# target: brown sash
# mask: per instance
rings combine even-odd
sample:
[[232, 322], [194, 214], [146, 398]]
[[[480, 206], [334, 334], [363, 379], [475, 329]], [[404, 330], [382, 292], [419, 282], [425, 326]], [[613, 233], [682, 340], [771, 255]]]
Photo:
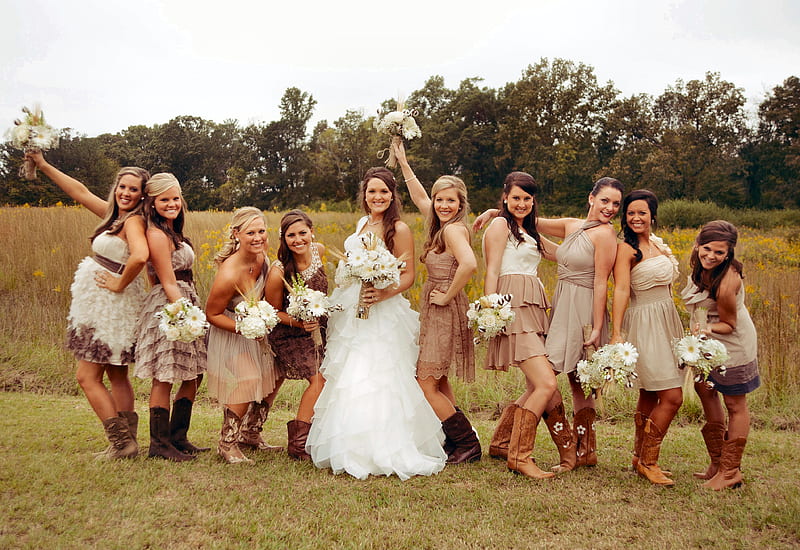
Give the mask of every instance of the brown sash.
[[[191, 268], [186, 270], [180, 270], [174, 271], [176, 281], [183, 281], [192, 284], [193, 282], [193, 272]], [[161, 284], [157, 276], [154, 276], [154, 284]]]
[[121, 274], [124, 270], [125, 265], [116, 262], [96, 253], [93, 258], [100, 266], [112, 272], [117, 274]]

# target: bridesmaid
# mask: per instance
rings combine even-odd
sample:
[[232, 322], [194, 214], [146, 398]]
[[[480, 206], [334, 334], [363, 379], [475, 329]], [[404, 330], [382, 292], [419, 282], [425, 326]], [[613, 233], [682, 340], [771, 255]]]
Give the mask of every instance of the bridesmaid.
[[[152, 380], [150, 403], [150, 441], [149, 456], [178, 461], [187, 461], [195, 458], [194, 454], [211, 449], [196, 447], [188, 441], [186, 435], [189, 428], [193, 403], [202, 374], [206, 369], [206, 338], [199, 338], [191, 343], [168, 340], [158, 327], [159, 321], [154, 315], [166, 305], [183, 297], [188, 298], [195, 306], [199, 304], [193, 280], [194, 251], [189, 240], [183, 235], [186, 207], [178, 180], [170, 173], [159, 173], [151, 177], [147, 184], [144, 211], [148, 221], [146, 233], [150, 256], [146, 271], [153, 287], [146, 298], [136, 326], [137, 342], [134, 375], [140, 378]], [[174, 403], [170, 419], [170, 395], [173, 384], [180, 384]]]
[[416, 367], [417, 380], [427, 400], [442, 423], [445, 439], [444, 449], [448, 454], [447, 464], [457, 464], [480, 460], [482, 450], [478, 438], [469, 421], [462, 411], [455, 406], [455, 397], [447, 376], [452, 364], [458, 375], [469, 382], [474, 381], [475, 374], [473, 340], [465, 315], [470, 303], [463, 289], [477, 269], [477, 263], [472, 249], [469, 230], [464, 221], [469, 210], [466, 187], [462, 179], [449, 175], [441, 176], [433, 185], [430, 198], [408, 163], [402, 140], [395, 138], [392, 145], [413, 202], [426, 218], [428, 231], [420, 260], [425, 264], [428, 276], [422, 291], [420, 306], [420, 349]]
[[209, 333], [208, 354], [208, 380], [209, 394], [223, 404], [223, 422], [217, 452], [228, 464], [253, 462], [242, 453], [242, 447], [264, 450], [276, 449], [264, 443], [260, 433], [278, 386], [271, 353], [265, 343], [246, 338], [236, 332], [234, 309], [247, 295], [260, 299], [263, 294], [268, 268], [266, 253], [268, 245], [265, 220], [262, 211], [253, 207], [243, 207], [234, 212], [230, 225], [229, 239], [215, 258], [218, 268], [206, 305], [207, 319], [212, 326]]
[[633, 469], [654, 484], [669, 486], [675, 484], [657, 463], [662, 440], [682, 403], [682, 385], [685, 374], [679, 367], [672, 351], [672, 341], [683, 336], [683, 327], [672, 297], [672, 283], [678, 274], [678, 263], [668, 246], [651, 231], [656, 225], [658, 202], [656, 195], [647, 190], [634, 190], [623, 199], [621, 224], [624, 242], [618, 244], [616, 262], [614, 268], [614, 289], [611, 343], [618, 343], [628, 340], [637, 348], [639, 355], [636, 371], [638, 375], [639, 396], [634, 417], [635, 427]]
[[[68, 316], [67, 347], [78, 360], [76, 379], [103, 426], [110, 445], [97, 458], [134, 458], [138, 452], [137, 436], [138, 416], [134, 409], [134, 394], [128, 375], [128, 364], [134, 360], [134, 328], [144, 294], [143, 281], [139, 275], [148, 258], [148, 252], [142, 208], [144, 186], [150, 176], [146, 170], [136, 167], [125, 167], [118, 171], [107, 200], [94, 195], [84, 184], [62, 172], [47, 162], [39, 150], [26, 153], [26, 159], [33, 160], [37, 168], [70, 196], [102, 220], [91, 237], [93, 256], [85, 258], [78, 267], [71, 288], [73, 298]], [[104, 373], [112, 386], [110, 393], [103, 382]]]
[[[314, 241], [313, 224], [309, 216], [299, 210], [292, 210], [283, 216], [280, 223], [280, 242], [277, 260], [272, 263], [266, 286], [266, 298], [278, 311], [280, 323], [269, 335], [269, 341], [275, 355], [276, 368], [281, 379], [304, 379], [309, 383], [303, 394], [295, 418], [287, 423], [288, 443], [288, 453], [291, 458], [304, 461], [312, 459], [305, 448], [313, 417], [315, 404], [324, 386], [324, 379], [319, 370], [324, 354], [327, 320], [324, 316], [317, 322], [305, 322], [291, 317], [286, 312], [289, 302], [289, 294], [284, 283], [292, 284], [296, 276], [305, 281], [307, 287], [327, 294], [328, 288], [327, 278], [321, 257], [325, 252], [324, 246]], [[319, 328], [322, 343], [319, 347], [315, 344], [312, 333]]]
[[[695, 389], [701, 401], [707, 422], [702, 431], [711, 462], [706, 472], [694, 475], [701, 479], [706, 479], [703, 488], [718, 490], [740, 486], [743, 481], [740, 466], [750, 427], [750, 419], [746, 395], [761, 386], [757, 358], [757, 339], [756, 330], [745, 304], [742, 264], [735, 257], [735, 248], [738, 238], [738, 230], [728, 221], [716, 220], [704, 225], [697, 237], [690, 258], [690, 282], [681, 294], [693, 319], [697, 308], [707, 308], [707, 327], [703, 329], [696, 323], [692, 328], [695, 333], [701, 332], [721, 342], [726, 346], [730, 359], [723, 376], [717, 368], [709, 375], [709, 383], [695, 383]], [[720, 402], [720, 393], [728, 414], [727, 430], [725, 423], [725, 413]]]

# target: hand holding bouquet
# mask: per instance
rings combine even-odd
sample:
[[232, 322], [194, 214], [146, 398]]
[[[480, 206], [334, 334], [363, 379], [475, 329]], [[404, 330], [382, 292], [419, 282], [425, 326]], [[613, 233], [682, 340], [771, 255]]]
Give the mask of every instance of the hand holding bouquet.
[[[381, 116], [380, 110], [378, 113], [379, 118], [375, 120], [374, 125], [375, 129], [380, 133], [393, 137], [397, 136], [408, 140], [421, 137], [421, 131], [413, 117], [418, 115], [418, 111], [404, 108], [404, 101], [399, 99], [396, 110]], [[388, 156], [385, 163], [387, 167], [392, 169], [396, 167], [396, 158], [390, 144], [388, 151]], [[388, 150], [384, 149], [378, 153], [378, 158], [383, 158], [384, 153]]]
[[[290, 316], [303, 322], [318, 322], [321, 317], [325, 316], [334, 311], [341, 311], [343, 307], [339, 304], [331, 304], [327, 297], [323, 292], [309, 288], [304, 279], [297, 273], [291, 286], [286, 284], [289, 294], [289, 303], [286, 312]], [[318, 327], [311, 333], [315, 346], [322, 346], [322, 341], [320, 328]]]
[[712, 370], [717, 369], [724, 375], [726, 369], [724, 365], [729, 359], [728, 353], [723, 343], [710, 338], [704, 334], [696, 335], [689, 334], [674, 342], [674, 353], [682, 368], [688, 366], [694, 369], [695, 375], [695, 382], [705, 382], [709, 384], [708, 377]]
[[605, 386], [613, 382], [628, 388], [633, 387], [633, 382], [637, 377], [635, 370], [636, 362], [638, 358], [638, 350], [630, 343], [607, 344], [595, 351], [588, 360], [580, 360], [577, 365], [577, 375], [585, 395], [597, 397]]
[[477, 330], [484, 340], [489, 340], [502, 332], [514, 321], [515, 315], [511, 308], [512, 294], [502, 294], [493, 293], [482, 297], [471, 303], [466, 313], [469, 326]]
[[200, 308], [194, 305], [186, 297], [182, 297], [176, 301], [165, 305], [163, 309], [154, 314], [159, 320], [159, 328], [168, 340], [190, 343], [204, 335], [209, 327], [205, 314]]
[[[33, 150], [46, 150], [57, 147], [59, 139], [57, 130], [46, 124], [40, 107], [36, 105], [32, 111], [26, 107], [21, 108], [25, 115], [21, 120], [17, 118], [14, 122], [15, 126], [6, 133], [14, 146], [27, 152]], [[19, 176], [31, 181], [36, 178], [36, 166], [33, 160], [26, 159], [20, 169]]]
[[236, 332], [249, 339], [256, 339], [261, 338], [268, 334], [278, 323], [277, 310], [267, 302], [250, 297], [246, 297], [234, 308], [234, 315], [236, 323]]

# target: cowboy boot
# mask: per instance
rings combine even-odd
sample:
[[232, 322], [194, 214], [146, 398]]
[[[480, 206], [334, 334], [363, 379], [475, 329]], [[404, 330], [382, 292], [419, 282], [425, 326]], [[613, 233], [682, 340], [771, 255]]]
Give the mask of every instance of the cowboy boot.
[[697, 479], [709, 480], [715, 476], [719, 468], [722, 448], [725, 437], [725, 427], [724, 423], [718, 422], [708, 422], [702, 427], [701, 431], [710, 459], [710, 464], [705, 472], [696, 472], [692, 474]]
[[219, 456], [228, 464], [247, 463], [252, 463], [253, 461], [245, 456], [239, 447], [238, 442], [242, 422], [242, 418], [238, 417], [235, 412], [225, 406], [223, 409], [223, 421], [220, 433], [220, 438], [217, 451]]
[[135, 440], [131, 436], [128, 426], [124, 418], [120, 417], [113, 417], [102, 421], [105, 432], [110, 444], [110, 451], [103, 457], [108, 459], [127, 458], [132, 458], [137, 456], [138, 452], [138, 446]]
[[240, 448], [249, 448], [260, 451], [282, 452], [284, 448], [280, 446], [273, 446], [268, 444], [262, 439], [261, 434], [263, 427], [268, 415], [269, 407], [269, 403], [265, 400], [258, 402], [251, 402], [242, 420], [238, 443]]
[[595, 429], [596, 411], [592, 408], [586, 407], [577, 412], [574, 416], [574, 432], [576, 440], [576, 456], [577, 454], [576, 466], [594, 466], [597, 464], [596, 445], [596, 433]]
[[[130, 434], [133, 440], [138, 444], [137, 438], [138, 430], [138, 414], [134, 411], [119, 411], [118, 414], [127, 423]], [[111, 458], [109, 455], [113, 452], [114, 448], [110, 443], [105, 450], [94, 453], [94, 457], [99, 460]]]
[[539, 419], [535, 413], [522, 407], [517, 407], [514, 416], [514, 422], [509, 443], [507, 465], [509, 469], [515, 473], [536, 479], [544, 479], [554, 477], [555, 473], [542, 471], [536, 464], [531, 455], [533, 451]]
[[190, 421], [192, 412], [193, 402], [184, 396], [183, 398], [176, 400], [173, 404], [172, 416], [170, 422], [170, 441], [175, 448], [184, 453], [193, 455], [202, 452], [209, 451], [210, 447], [197, 447], [188, 441], [187, 437], [187, 433], [190, 426]]
[[312, 424], [298, 420], [292, 420], [287, 423], [288, 441], [287, 451], [289, 456], [294, 459], [304, 461], [311, 460], [311, 456], [305, 450], [306, 441]]
[[507, 460], [508, 456], [508, 449], [514, 422], [515, 411], [519, 406], [512, 402], [504, 408], [499, 419], [491, 440], [489, 452], [490, 457], [498, 459]]
[[478, 438], [469, 421], [461, 411], [459, 410], [442, 422], [442, 426], [445, 436], [451, 440], [455, 446], [454, 450], [448, 454], [447, 464], [461, 464], [467, 462], [479, 461], [482, 453], [481, 446]]
[[163, 458], [177, 462], [189, 461], [195, 459], [194, 455], [186, 454], [175, 448], [170, 441], [170, 428], [169, 411], [162, 407], [154, 407], [150, 409], [150, 445], [148, 453], [149, 457]]
[[544, 420], [553, 441], [558, 451], [560, 459], [560, 464], [550, 469], [555, 473], [561, 473], [569, 471], [575, 468], [577, 461], [575, 440], [569, 424], [565, 416], [563, 404], [561, 402], [551, 410], [543, 412], [542, 419]]
[[719, 469], [717, 473], [709, 480], [702, 484], [703, 488], [715, 490], [722, 490], [728, 488], [736, 488], [742, 485], [743, 479], [740, 467], [743, 453], [747, 440], [746, 438], [742, 437], [732, 440], [725, 440], [722, 445]]
[[648, 417], [637, 410], [634, 415], [635, 434], [634, 439], [634, 445], [632, 461], [632, 470], [637, 473], [637, 466], [641, 452], [644, 429]]
[[646, 478], [652, 483], [657, 485], [668, 486], [674, 485], [674, 481], [668, 478], [660, 468], [657, 463], [660, 451], [660, 447], [664, 437], [664, 433], [648, 418], [645, 423], [642, 436], [639, 460], [636, 466], [636, 470], [641, 476]]

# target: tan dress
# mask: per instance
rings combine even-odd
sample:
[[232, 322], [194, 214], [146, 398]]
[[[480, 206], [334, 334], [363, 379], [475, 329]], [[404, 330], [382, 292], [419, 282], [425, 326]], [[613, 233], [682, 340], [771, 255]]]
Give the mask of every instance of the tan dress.
[[[277, 377], [270, 348], [266, 342], [246, 338], [240, 334], [211, 326], [209, 331], [207, 376], [209, 395], [223, 404], [235, 404], [253, 402], [259, 402], [274, 390]], [[262, 296], [269, 266], [265, 263], [252, 291], [254, 296]], [[244, 298], [237, 293], [228, 305], [224, 314], [233, 320], [235, 308]]]
[[447, 375], [451, 366], [455, 366], [456, 375], [469, 382], [474, 381], [475, 371], [473, 338], [467, 323], [466, 312], [470, 304], [463, 289], [445, 306], [431, 304], [429, 298], [433, 290], [446, 292], [452, 283], [458, 264], [454, 256], [445, 252], [438, 254], [430, 251], [424, 259], [428, 276], [423, 288], [420, 304], [420, 332], [419, 343], [420, 349], [416, 373], [417, 379], [424, 379], [432, 376], [437, 379]]
[[511, 308], [515, 315], [515, 319], [505, 331], [490, 340], [486, 358], [485, 369], [507, 371], [509, 366], [517, 366], [525, 360], [535, 356], [546, 355], [545, 340], [549, 325], [547, 311], [550, 306], [537, 272], [541, 257], [534, 238], [522, 231], [523, 241], [520, 242], [509, 232], [501, 261], [500, 274], [498, 279], [497, 294], [512, 294]]
[[635, 346], [639, 354], [636, 369], [638, 375], [637, 387], [649, 391], [659, 391], [682, 386], [685, 374], [678, 366], [678, 362], [672, 351], [673, 341], [683, 336], [683, 327], [672, 298], [671, 285], [678, 267], [671, 260], [671, 256], [663, 254], [643, 260], [636, 264], [631, 271], [631, 294], [630, 303], [623, 318], [622, 327], [627, 333], [627, 340]]
[[[558, 280], [554, 294], [550, 322], [550, 330], [546, 344], [546, 350], [555, 371], [568, 373], [574, 371], [579, 360], [585, 357], [583, 325], [593, 325], [593, 306], [595, 266], [594, 259], [595, 250], [592, 242], [584, 231], [602, 224], [599, 220], [585, 223], [579, 230], [567, 236], [557, 250]], [[606, 310], [604, 323], [601, 328], [599, 346], [608, 343], [608, 314]]]

